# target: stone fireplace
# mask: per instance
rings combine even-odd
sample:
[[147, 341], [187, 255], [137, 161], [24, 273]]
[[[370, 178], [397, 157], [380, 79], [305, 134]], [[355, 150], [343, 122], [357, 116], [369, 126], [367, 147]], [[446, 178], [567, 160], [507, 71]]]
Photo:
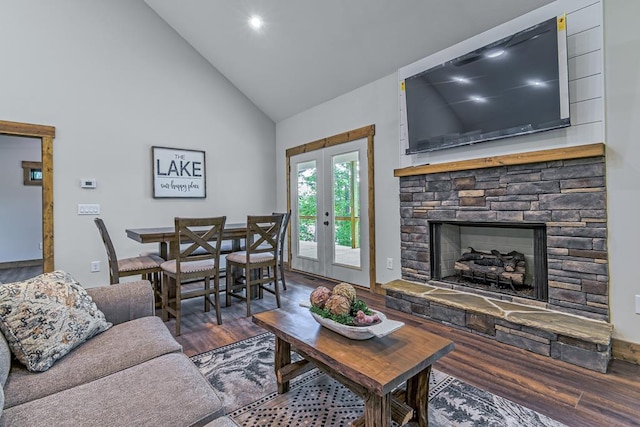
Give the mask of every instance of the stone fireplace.
[[608, 288], [605, 167], [604, 157], [585, 158], [427, 174], [400, 178], [401, 238], [401, 261], [403, 278], [425, 282], [431, 280], [429, 221], [468, 222], [506, 224], [537, 222], [546, 225], [546, 247], [548, 270], [548, 308], [597, 319], [608, 320]]
[[[401, 249], [402, 279], [385, 285], [388, 306], [461, 327], [525, 349], [604, 372], [609, 359], [612, 327], [609, 323], [607, 224], [604, 144], [549, 150], [439, 165], [401, 169], [400, 178]], [[523, 283], [489, 282], [484, 288], [456, 279], [456, 261], [470, 249], [484, 255], [493, 251], [501, 259], [507, 252], [521, 253], [524, 259]]]

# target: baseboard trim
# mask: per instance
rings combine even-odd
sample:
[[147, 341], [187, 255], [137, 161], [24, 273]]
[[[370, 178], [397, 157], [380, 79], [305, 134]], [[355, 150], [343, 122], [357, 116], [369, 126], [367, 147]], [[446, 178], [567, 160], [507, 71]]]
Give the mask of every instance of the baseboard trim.
[[612, 341], [612, 354], [613, 358], [626, 361], [632, 363], [640, 365], [640, 343], [633, 343], [620, 340], [614, 338]]
[[18, 261], [4, 262], [0, 263], [0, 269], [11, 269], [16, 268], [31, 267], [40, 266], [44, 263], [42, 259], [36, 259], [32, 260], [24, 260]]
[[[312, 278], [316, 278], [326, 280], [337, 284], [343, 281], [337, 279], [331, 278], [316, 274], [296, 269], [288, 269], [289, 271], [293, 271], [307, 277]], [[355, 285], [357, 289], [365, 290], [375, 294], [385, 295], [385, 291], [382, 287], [382, 284], [375, 282], [373, 289], [364, 287], [357, 285]]]
[[290, 271], [293, 271], [307, 277], [312, 278], [316, 278], [326, 280], [335, 283], [340, 283], [340, 281], [339, 280], [327, 277], [321, 275], [308, 272], [296, 269], [290, 269]]

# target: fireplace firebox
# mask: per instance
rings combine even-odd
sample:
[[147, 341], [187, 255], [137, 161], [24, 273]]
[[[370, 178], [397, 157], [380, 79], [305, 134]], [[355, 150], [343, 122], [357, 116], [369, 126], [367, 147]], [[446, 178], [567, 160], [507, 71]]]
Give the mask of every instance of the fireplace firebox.
[[485, 292], [504, 294], [547, 302], [548, 298], [548, 287], [546, 229], [545, 224], [521, 222], [517, 223], [501, 222], [429, 221], [430, 265], [431, 279]]

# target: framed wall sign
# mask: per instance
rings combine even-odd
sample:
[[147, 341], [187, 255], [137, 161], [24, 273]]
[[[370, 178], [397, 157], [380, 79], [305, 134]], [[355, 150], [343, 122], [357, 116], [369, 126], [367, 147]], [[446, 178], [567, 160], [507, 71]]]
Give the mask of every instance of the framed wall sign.
[[204, 151], [152, 146], [153, 174], [153, 198], [206, 198], [205, 155]]

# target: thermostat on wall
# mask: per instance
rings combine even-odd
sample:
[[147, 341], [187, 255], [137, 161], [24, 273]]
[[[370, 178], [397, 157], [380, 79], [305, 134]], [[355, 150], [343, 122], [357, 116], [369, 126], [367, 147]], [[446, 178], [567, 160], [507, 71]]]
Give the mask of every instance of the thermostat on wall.
[[95, 179], [81, 179], [80, 182], [82, 188], [95, 188], [97, 187], [97, 183]]

